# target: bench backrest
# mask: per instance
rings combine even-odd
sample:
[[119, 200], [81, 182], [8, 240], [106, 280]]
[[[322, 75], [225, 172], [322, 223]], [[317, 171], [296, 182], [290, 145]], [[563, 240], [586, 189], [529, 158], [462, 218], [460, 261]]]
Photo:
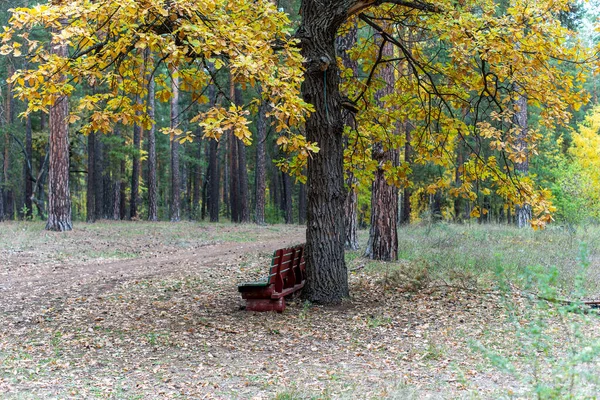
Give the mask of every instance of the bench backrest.
[[272, 263], [269, 274], [269, 283], [275, 285], [275, 291], [280, 293], [283, 289], [291, 287], [302, 282], [305, 278], [304, 245], [299, 245], [294, 247], [290, 248], [276, 250], [273, 256]]

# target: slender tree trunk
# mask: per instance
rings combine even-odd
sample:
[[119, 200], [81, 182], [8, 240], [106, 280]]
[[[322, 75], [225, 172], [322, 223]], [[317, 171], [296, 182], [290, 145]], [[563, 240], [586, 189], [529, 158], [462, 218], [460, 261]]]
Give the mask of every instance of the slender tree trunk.
[[104, 160], [104, 145], [101, 134], [97, 133], [95, 140], [94, 174], [95, 198], [94, 202], [95, 210], [95, 219], [102, 219], [104, 216], [105, 191], [104, 186], [105, 179]]
[[[385, 146], [381, 143], [374, 143], [372, 151], [372, 155], [378, 166], [372, 186], [371, 207], [371, 223], [369, 239], [365, 253], [366, 257], [377, 260], [392, 261], [397, 260], [398, 242], [397, 230], [398, 196], [398, 189], [386, 182], [384, 166], [390, 164], [394, 166], [398, 164], [398, 152], [390, 146]], [[384, 88], [378, 91], [376, 95], [378, 101], [382, 107], [381, 98], [393, 92], [394, 88], [394, 68], [386, 63], [379, 74], [386, 84]], [[393, 58], [393, 48], [391, 43], [384, 44], [383, 57], [388, 58]]]
[[306, 224], [306, 185], [301, 183], [299, 186], [298, 203], [298, 225], [302, 225]]
[[[247, 166], [246, 146], [241, 140], [236, 137], [235, 136], [234, 141], [237, 145], [237, 179], [238, 183], [236, 193], [237, 191], [237, 203], [238, 209], [237, 214], [237, 222], [244, 223], [250, 222], [250, 214], [248, 201], [249, 199], [249, 188]], [[234, 91], [234, 96], [236, 105], [241, 105], [243, 101], [241, 89], [237, 86]]]
[[[69, 109], [67, 96], [60, 96], [50, 108], [50, 131], [49, 192], [48, 218], [46, 226], [46, 230], [57, 231], [67, 231], [72, 230], [71, 211], [71, 205], [69, 185], [69, 152], [68, 123]], [[53, 47], [53, 53], [64, 58], [68, 56], [68, 52], [66, 44], [61, 44]]]
[[265, 224], [265, 209], [266, 201], [265, 197], [266, 183], [266, 147], [267, 125], [267, 119], [266, 115], [267, 111], [267, 101], [263, 100], [258, 110], [257, 123], [256, 157], [255, 182], [255, 213], [256, 223], [260, 225]]
[[286, 224], [293, 224], [293, 213], [292, 194], [293, 188], [290, 176], [286, 172], [281, 172], [282, 176], [283, 188], [283, 198], [282, 196], [284, 215]]
[[307, 140], [319, 143], [320, 151], [308, 159], [308, 200], [306, 245], [305, 252], [307, 275], [307, 282], [302, 294], [304, 298], [317, 303], [338, 303], [349, 294], [347, 267], [344, 258], [344, 219], [343, 208], [346, 196], [344, 185], [343, 158], [343, 134], [344, 124], [341, 108], [341, 96], [339, 90], [339, 71], [336, 60], [335, 45], [335, 36], [340, 24], [346, 19], [348, 10], [343, 7], [332, 7], [331, 3], [314, 0], [303, 0], [302, 5], [302, 22], [296, 35], [301, 40], [302, 54], [305, 60], [305, 79], [302, 89], [304, 100], [314, 105], [315, 110], [306, 121]]
[[193, 167], [193, 186], [192, 207], [192, 211], [193, 217], [197, 219], [200, 217], [199, 212], [199, 208], [201, 201], [202, 186], [203, 184], [202, 175], [202, 171], [201, 162], [203, 154], [203, 149], [202, 145], [203, 141], [200, 139], [201, 135], [201, 130], [198, 128], [196, 132], [197, 148], [196, 147], [197, 160]]
[[230, 130], [228, 137], [229, 152], [228, 156], [229, 164], [228, 162], [229, 183], [228, 187], [229, 191], [229, 195], [231, 216], [231, 222], [239, 222], [239, 179], [238, 170], [237, 139]]
[[[403, 190], [402, 199], [402, 206], [400, 223], [404, 225], [410, 224], [411, 206], [410, 199], [412, 195], [412, 191], [410, 187], [406, 186]], [[413, 126], [411, 122], [405, 122], [405, 135], [404, 158], [405, 163], [412, 163], [412, 156], [411, 137]]]
[[[181, 186], [180, 171], [180, 144], [176, 137], [171, 142], [171, 217], [170, 215], [171, 222], [176, 222], [180, 221]], [[171, 128], [176, 129], [179, 124], [179, 79], [174, 75], [176, 71], [173, 71], [172, 89], [171, 108]]]
[[[158, 221], [158, 198], [157, 175], [157, 164], [156, 141], [155, 130], [156, 132], [156, 125], [153, 121], [148, 134], [148, 221]], [[148, 86], [148, 114], [151, 120], [155, 121], [155, 83], [153, 77], [151, 77]]]
[[[458, 189], [458, 187], [462, 186], [462, 173], [464, 166], [463, 151], [462, 146], [463, 145], [459, 144], [456, 149], [457, 157], [457, 167], [455, 171], [455, 185]], [[460, 195], [454, 199], [454, 221], [458, 223], [462, 223], [462, 212], [464, 200]]]
[[[137, 123], [133, 125], [133, 152], [132, 171], [131, 182], [130, 205], [130, 219], [138, 219], [138, 206], [140, 201], [139, 196], [140, 174], [140, 156], [141, 134], [141, 126]], [[136, 97], [136, 103], [141, 104], [141, 99], [138, 94]]]
[[[228, 161], [229, 159], [229, 193], [231, 216], [231, 221], [238, 223], [241, 219], [240, 210], [241, 212], [241, 201], [240, 184], [239, 179], [240, 175], [239, 170], [239, 159], [238, 155], [239, 151], [238, 140], [234, 133], [233, 129], [229, 131], [228, 139], [229, 147]], [[230, 77], [230, 93], [229, 93], [231, 100], [235, 102], [236, 95], [235, 90], [235, 85], [232, 77]]]
[[95, 143], [96, 132], [90, 132], [87, 139], [88, 156], [87, 170], [88, 168], [87, 178], [86, 210], [86, 219], [88, 223], [92, 223], [96, 221], [96, 216], [95, 199], [96, 201], [95, 185], [96, 181], [95, 176], [95, 152], [96, 148]]
[[25, 217], [30, 220], [33, 215], [33, 207], [32, 203], [33, 193], [33, 157], [32, 134], [31, 116], [29, 114], [26, 118], [25, 141], [25, 160], [24, 164], [25, 176], [24, 205], [26, 209]]
[[230, 151], [229, 149], [231, 146], [229, 135], [230, 134], [226, 134], [222, 141], [223, 145], [220, 149], [221, 151], [221, 159], [219, 163], [219, 168], [223, 170], [223, 174], [219, 173], [219, 176], [223, 175], [222, 176], [223, 183], [222, 188], [222, 200], [225, 207], [225, 214], [226, 218], [231, 218], [230, 189], [230, 178], [229, 174], [230, 172], [229, 167], [230, 163], [229, 159], [230, 155]]
[[[11, 161], [11, 157], [10, 159], [12, 142], [9, 130], [6, 130], [5, 135], [4, 160], [3, 168], [4, 180], [5, 184], [4, 195], [5, 196], [4, 203], [5, 218], [11, 220], [14, 218], [14, 196], [9, 172]], [[14, 111], [13, 107], [14, 105], [12, 89], [12, 84], [7, 82], [7, 92], [5, 112], [6, 112], [6, 118], [8, 125], [12, 125], [14, 122]], [[8, 63], [8, 69], [7, 73], [10, 77], [14, 72], [14, 68], [11, 60], [9, 58]]]
[[218, 168], [218, 142], [215, 140], [210, 140], [209, 145], [209, 186], [208, 197], [210, 220], [212, 222], [219, 222], [220, 180]]
[[[112, 219], [112, 207], [114, 201], [112, 197], [113, 193], [113, 180], [111, 170], [110, 147], [108, 144], [103, 144], [102, 148], [103, 150], [103, 184], [104, 190], [103, 203], [103, 219]], [[111, 132], [108, 136], [112, 136]]]
[[[521, 162], [516, 163], [515, 167], [518, 174], [522, 176], [528, 175], [529, 169], [529, 157], [527, 148], [528, 122], [527, 97], [524, 95], [519, 95], [516, 104], [517, 110], [514, 117], [515, 123], [519, 129], [519, 133], [517, 139], [517, 145], [520, 151], [525, 152], [525, 159]], [[515, 216], [518, 228], [523, 228], [529, 226], [532, 215], [531, 205], [525, 203], [515, 206]]]

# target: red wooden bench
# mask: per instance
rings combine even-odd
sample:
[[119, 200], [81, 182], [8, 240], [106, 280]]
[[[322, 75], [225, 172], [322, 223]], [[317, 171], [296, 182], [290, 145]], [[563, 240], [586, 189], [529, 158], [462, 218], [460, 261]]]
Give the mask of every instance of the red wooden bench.
[[285, 297], [290, 295], [304, 287], [306, 277], [305, 273], [304, 244], [290, 248], [280, 249], [275, 251], [273, 256], [271, 265], [268, 276], [256, 282], [249, 282], [238, 285], [238, 289], [242, 296], [246, 301], [246, 311], [273, 311], [282, 312], [285, 308]]

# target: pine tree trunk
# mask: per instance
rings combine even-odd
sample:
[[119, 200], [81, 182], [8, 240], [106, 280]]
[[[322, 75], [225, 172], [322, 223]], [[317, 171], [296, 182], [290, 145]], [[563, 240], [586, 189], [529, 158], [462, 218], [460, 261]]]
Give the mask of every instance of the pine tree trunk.
[[282, 208], [284, 212], [285, 224], [293, 224], [293, 215], [292, 192], [293, 189], [290, 176], [286, 172], [281, 172], [283, 185]]
[[209, 145], [209, 179], [208, 202], [210, 218], [210, 222], [219, 222], [220, 182], [218, 166], [218, 142], [215, 140], [210, 140]]
[[[12, 142], [10, 134], [10, 130], [6, 130], [5, 136], [4, 159], [3, 170], [5, 186], [4, 191], [4, 205], [5, 219], [12, 220], [14, 217], [14, 196], [9, 172], [11, 161], [11, 151]], [[14, 105], [12, 89], [12, 84], [7, 82], [7, 92], [5, 112], [6, 112], [6, 118], [8, 125], [12, 125], [14, 122], [14, 111], [13, 107]], [[14, 71], [12, 60], [9, 60], [7, 67], [7, 75], [11, 77]]]
[[96, 136], [95, 132], [90, 132], [88, 135], [87, 145], [88, 149], [87, 177], [86, 212], [86, 219], [88, 223], [92, 223], [96, 221], [95, 202], [96, 199], [95, 186], [96, 181], [95, 176], [95, 153], [96, 149], [95, 142]]
[[[133, 152], [132, 171], [131, 182], [130, 205], [130, 219], [134, 220], [138, 219], [138, 206], [140, 202], [139, 194], [140, 176], [140, 164], [141, 126], [137, 123], [133, 125]], [[139, 104], [142, 102], [138, 94], [136, 97], [136, 103]]]
[[238, 166], [238, 152], [237, 139], [231, 130], [228, 136], [229, 154], [228, 153], [229, 162], [228, 167], [229, 179], [229, 183], [228, 187], [229, 191], [230, 208], [231, 216], [231, 221], [236, 223], [240, 222], [239, 217], [239, 176], [237, 168]]
[[338, 303], [349, 294], [347, 267], [344, 258], [344, 231], [345, 227], [343, 209], [346, 193], [344, 186], [343, 157], [343, 134], [344, 124], [341, 108], [341, 96], [339, 90], [339, 70], [336, 62], [335, 45], [336, 31], [347, 16], [347, 10], [342, 7], [332, 7], [331, 3], [314, 0], [304, 0], [302, 4], [302, 22], [296, 35], [301, 40], [302, 54], [305, 60], [305, 79], [302, 89], [304, 100], [312, 104], [316, 108], [306, 121], [307, 140], [318, 143], [320, 151], [308, 159], [308, 198], [306, 246], [305, 252], [307, 275], [307, 282], [302, 294], [304, 298], [316, 303]]
[[306, 200], [306, 185], [301, 183], [299, 186], [298, 201], [298, 224], [301, 225], [305, 225], [306, 223], [306, 205], [307, 207]]
[[202, 143], [204, 142], [200, 139], [201, 135], [201, 130], [198, 128], [196, 132], [197, 160], [193, 168], [193, 186], [192, 207], [192, 211], [193, 217], [197, 219], [200, 217], [199, 212], [200, 205], [202, 200], [201, 196], [203, 183], [201, 161], [203, 157], [203, 148]]
[[[171, 142], [171, 213], [170, 218], [171, 222], [176, 222], [180, 221], [181, 186], [180, 171], [180, 144], [176, 137]], [[179, 78], [173, 75], [172, 84], [171, 113], [171, 128], [174, 129], [178, 128], [179, 122]]]
[[225, 217], [231, 219], [231, 215], [230, 192], [229, 188], [230, 184], [229, 167], [230, 163], [229, 159], [230, 155], [230, 150], [229, 149], [231, 145], [230, 141], [229, 134], [226, 134], [223, 141], [222, 139], [223, 145], [220, 149], [222, 154], [219, 161], [219, 168], [223, 170], [223, 174], [218, 173], [222, 178], [223, 182], [222, 187], [222, 201], [225, 206]]
[[255, 183], [255, 213], [256, 223], [260, 225], [265, 224], [265, 209], [266, 201], [265, 197], [266, 183], [266, 148], [267, 124], [267, 119], [266, 115], [267, 109], [267, 102], [263, 100], [258, 110], [257, 123], [256, 156]]
[[[515, 123], [519, 129], [519, 133], [517, 139], [517, 145], [519, 150], [525, 152], [525, 160], [515, 165], [517, 173], [521, 176], [524, 176], [528, 175], [529, 169], [529, 157], [527, 149], [528, 122], [527, 97], [524, 95], [520, 95], [516, 102], [517, 110], [514, 117]], [[531, 205], [525, 203], [515, 207], [515, 217], [519, 228], [530, 226], [532, 215]]]
[[33, 215], [33, 206], [32, 202], [33, 194], [33, 157], [32, 134], [31, 116], [29, 114], [26, 118], [25, 141], [25, 156], [26, 158], [24, 163], [25, 175], [24, 205], [26, 210], [25, 218], [31, 219]]
[[[250, 221], [250, 216], [248, 200], [249, 197], [247, 164], [246, 147], [242, 141], [236, 137], [234, 141], [237, 143], [237, 160], [238, 186], [237, 193], [238, 215], [238, 222], [242, 223], [246, 223]], [[235, 90], [235, 102], [237, 106], [242, 105], [242, 95], [241, 90], [238, 86]]]
[[[400, 222], [401, 224], [406, 225], [410, 224], [411, 205], [410, 200], [412, 195], [412, 191], [410, 187], [406, 186], [403, 190], [402, 199], [402, 206]], [[404, 158], [405, 163], [412, 163], [412, 158], [411, 135], [413, 128], [412, 122], [405, 122], [405, 135]]]
[[[398, 165], [398, 152], [390, 146], [385, 146], [381, 143], [374, 143], [372, 151], [372, 157], [378, 164], [372, 188], [371, 205], [371, 223], [369, 239], [365, 253], [366, 257], [377, 260], [390, 261], [397, 260], [398, 242], [397, 224], [398, 206], [398, 192], [397, 188], [388, 184], [385, 179], [384, 164]], [[382, 107], [380, 99], [394, 91], [394, 70], [391, 64], [385, 64], [379, 73], [386, 86], [376, 93], [376, 97]], [[391, 43], [384, 44], [383, 54], [384, 58], [392, 58], [394, 53]]]
[[[67, 96], [60, 96], [50, 108], [50, 130], [49, 189], [48, 220], [46, 226], [46, 230], [57, 231], [67, 231], [72, 230], [71, 211], [71, 205], [69, 185], [69, 150], [68, 127], [69, 108]], [[68, 56], [67, 46], [64, 43], [53, 47], [53, 53], [64, 58]]]
[[[151, 127], [148, 133], [148, 221], [158, 221], [158, 198], [157, 175], [157, 164], [156, 141], [156, 125], [153, 121]], [[152, 76], [148, 85], [148, 114], [151, 120], [155, 121], [155, 83]]]
[[105, 178], [104, 173], [104, 144], [102, 140], [101, 134], [96, 134], [95, 144], [94, 171], [95, 201], [94, 199], [95, 211], [95, 220], [102, 219], [104, 215], [105, 190], [104, 185]]
[[[238, 155], [239, 151], [238, 140], [233, 130], [230, 130], [228, 136], [228, 144], [229, 148], [228, 159], [229, 187], [229, 194], [231, 217], [231, 221], [236, 223], [240, 222], [240, 217], [241, 205], [239, 181], [240, 176], [239, 171], [239, 157]], [[230, 91], [229, 95], [231, 100], [235, 105], [236, 95], [235, 84], [231, 75], [230, 77]]]

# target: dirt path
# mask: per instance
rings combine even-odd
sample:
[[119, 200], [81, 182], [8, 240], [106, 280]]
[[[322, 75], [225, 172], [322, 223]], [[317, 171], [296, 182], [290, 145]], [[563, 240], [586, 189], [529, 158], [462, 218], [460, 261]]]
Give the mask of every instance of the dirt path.
[[189, 250], [169, 250], [156, 254], [123, 260], [76, 263], [58, 268], [53, 265], [42, 264], [32, 268], [18, 268], [0, 282], [1, 310], [8, 313], [35, 308], [40, 305], [46, 303], [48, 299], [79, 294], [90, 297], [98, 295], [111, 289], [116, 285], [125, 281], [135, 281], [156, 277], [166, 278], [174, 274], [183, 272], [191, 274], [197, 273], [200, 268], [204, 269], [220, 265], [231, 265], [249, 255], [269, 254], [275, 249], [302, 242], [304, 238], [302, 230], [298, 230], [284, 237], [262, 237], [258, 240], [250, 243], [230, 242], [208, 244]]

